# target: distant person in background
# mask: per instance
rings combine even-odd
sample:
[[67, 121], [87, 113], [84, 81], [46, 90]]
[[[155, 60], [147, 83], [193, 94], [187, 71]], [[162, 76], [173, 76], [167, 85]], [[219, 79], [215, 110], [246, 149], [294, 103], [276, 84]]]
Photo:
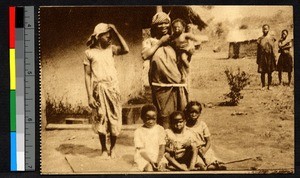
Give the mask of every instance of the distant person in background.
[[267, 89], [270, 89], [270, 85], [272, 84], [272, 72], [276, 69], [276, 65], [274, 49], [274, 42], [276, 41], [274, 37], [269, 34], [270, 25], [266, 24], [262, 26], [262, 28], [263, 36], [259, 37], [257, 41], [258, 42], [257, 55], [257, 59], [256, 63], [258, 64], [258, 72], [261, 73], [261, 77], [262, 89], [265, 89], [265, 74], [267, 74], [268, 78]]
[[[114, 56], [128, 53], [129, 49], [125, 41], [113, 24], [100, 23], [94, 28], [94, 32], [90, 37], [87, 43], [88, 49], [85, 51], [86, 57], [83, 62], [85, 74], [85, 81], [88, 98], [88, 103], [92, 109], [92, 119], [94, 131], [99, 135], [102, 153], [101, 156], [102, 159], [115, 158], [115, 146], [117, 137], [120, 133], [122, 124], [122, 111], [121, 98], [116, 70], [114, 60]], [[114, 33], [117, 37], [121, 46], [112, 45], [111, 40]], [[106, 138], [108, 131], [110, 134], [110, 140], [111, 144], [109, 153], [106, 146]]]
[[291, 53], [290, 55], [290, 50], [292, 47], [292, 43], [290, 39], [287, 39], [288, 34], [288, 30], [284, 29], [286, 30], [282, 30], [281, 37], [281, 38], [278, 43], [279, 51], [280, 55], [278, 61], [277, 68], [278, 72], [279, 84], [281, 84], [282, 80], [282, 72], [287, 72], [288, 74], [288, 86], [290, 85], [293, 67], [293, 63]]

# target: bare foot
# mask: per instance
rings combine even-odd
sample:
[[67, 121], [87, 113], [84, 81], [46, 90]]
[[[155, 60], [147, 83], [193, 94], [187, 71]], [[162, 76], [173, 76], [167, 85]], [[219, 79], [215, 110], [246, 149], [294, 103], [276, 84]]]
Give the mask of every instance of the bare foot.
[[210, 170], [227, 170], [227, 168], [224, 164], [224, 163], [216, 161], [214, 162], [213, 163], [209, 165], [207, 169]]
[[176, 171], [176, 168], [172, 165], [168, 164], [166, 168], [171, 171]]
[[158, 167], [158, 171], [161, 172], [165, 172], [170, 170], [167, 169], [167, 165], [168, 164], [164, 163], [162, 164]]
[[199, 163], [198, 162], [195, 166], [196, 169], [202, 171], [206, 171], [207, 169], [208, 168], [204, 165]]
[[189, 171], [197, 171], [198, 169], [194, 167], [195, 168], [189, 168]]
[[109, 159], [108, 152], [107, 151], [103, 151], [100, 157], [100, 159], [107, 160], [105, 159]]
[[110, 152], [110, 158], [112, 159], [116, 159], [117, 157], [116, 152], [115, 154], [115, 149], [112, 149]]

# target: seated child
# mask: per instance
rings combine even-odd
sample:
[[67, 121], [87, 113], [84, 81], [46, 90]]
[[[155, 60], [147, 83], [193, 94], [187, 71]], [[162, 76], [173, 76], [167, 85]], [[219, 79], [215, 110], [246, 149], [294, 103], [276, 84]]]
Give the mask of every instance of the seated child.
[[197, 143], [198, 153], [199, 155], [206, 167], [206, 169], [225, 169], [227, 168], [223, 165], [221, 166], [217, 160], [212, 149], [211, 148], [211, 142], [209, 129], [204, 121], [200, 119], [200, 115], [202, 110], [202, 107], [200, 103], [196, 101], [192, 101], [187, 104], [187, 105], [185, 109], [185, 114], [187, 118], [186, 126], [197, 134]]
[[166, 139], [167, 139], [165, 156], [169, 163], [169, 168], [173, 168], [175, 170], [182, 170], [186, 171], [190, 170], [194, 170], [197, 159], [197, 148], [195, 142], [195, 134], [187, 128], [185, 126], [185, 118], [183, 112], [179, 111], [174, 111], [170, 116], [170, 128], [172, 129], [166, 129], [166, 135], [167, 133]]
[[186, 27], [186, 23], [181, 19], [175, 19], [172, 23], [172, 37], [171, 35], [172, 43], [171, 41], [172, 46], [176, 52], [176, 53], [178, 60], [179, 68], [183, 76], [187, 76], [188, 72], [189, 72], [188, 67], [189, 69], [189, 63], [191, 59], [192, 54], [195, 52], [195, 47], [193, 42], [192, 44], [192, 40], [194, 42], [200, 43], [201, 39], [197, 36], [190, 32], [185, 32]]
[[[163, 163], [162, 159], [165, 151], [165, 132], [162, 126], [156, 124], [157, 114], [157, 108], [153, 105], [143, 105], [141, 112], [141, 117], [144, 123], [142, 127], [136, 129], [134, 133], [134, 143], [136, 151], [134, 156], [134, 160], [137, 166], [140, 171], [154, 171], [163, 169]], [[166, 165], [166, 159], [164, 163]]]

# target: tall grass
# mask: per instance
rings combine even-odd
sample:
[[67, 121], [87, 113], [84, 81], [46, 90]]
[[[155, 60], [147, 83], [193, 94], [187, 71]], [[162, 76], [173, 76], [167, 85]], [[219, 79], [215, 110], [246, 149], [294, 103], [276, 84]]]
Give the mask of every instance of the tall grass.
[[64, 122], [64, 118], [72, 116], [73, 117], [79, 117], [77, 116], [84, 117], [89, 117], [91, 114], [91, 109], [87, 106], [83, 106], [83, 104], [82, 103], [78, 103], [74, 105], [69, 102], [68, 103], [68, 99], [64, 99], [63, 97], [59, 98], [55, 98], [51, 97], [48, 95], [46, 99], [46, 105], [45, 110], [47, 121], [47, 123], [62, 123]]

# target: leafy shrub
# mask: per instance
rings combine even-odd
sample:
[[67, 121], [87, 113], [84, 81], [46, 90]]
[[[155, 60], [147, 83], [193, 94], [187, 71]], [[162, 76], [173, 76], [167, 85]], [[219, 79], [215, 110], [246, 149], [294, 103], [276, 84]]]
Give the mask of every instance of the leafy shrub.
[[215, 32], [218, 38], [220, 38], [224, 32], [224, 28], [222, 23], [220, 22], [216, 24], [216, 31]]
[[225, 93], [225, 98], [229, 98], [231, 100], [224, 103], [226, 105], [234, 106], [238, 105], [239, 101], [243, 98], [243, 94], [242, 96], [241, 92], [250, 82], [249, 81], [249, 75], [245, 73], [246, 72], [240, 70], [240, 68], [238, 68], [237, 72], [233, 72], [232, 70], [227, 69], [224, 71], [226, 75], [229, 87], [230, 87], [230, 92], [226, 94]]

